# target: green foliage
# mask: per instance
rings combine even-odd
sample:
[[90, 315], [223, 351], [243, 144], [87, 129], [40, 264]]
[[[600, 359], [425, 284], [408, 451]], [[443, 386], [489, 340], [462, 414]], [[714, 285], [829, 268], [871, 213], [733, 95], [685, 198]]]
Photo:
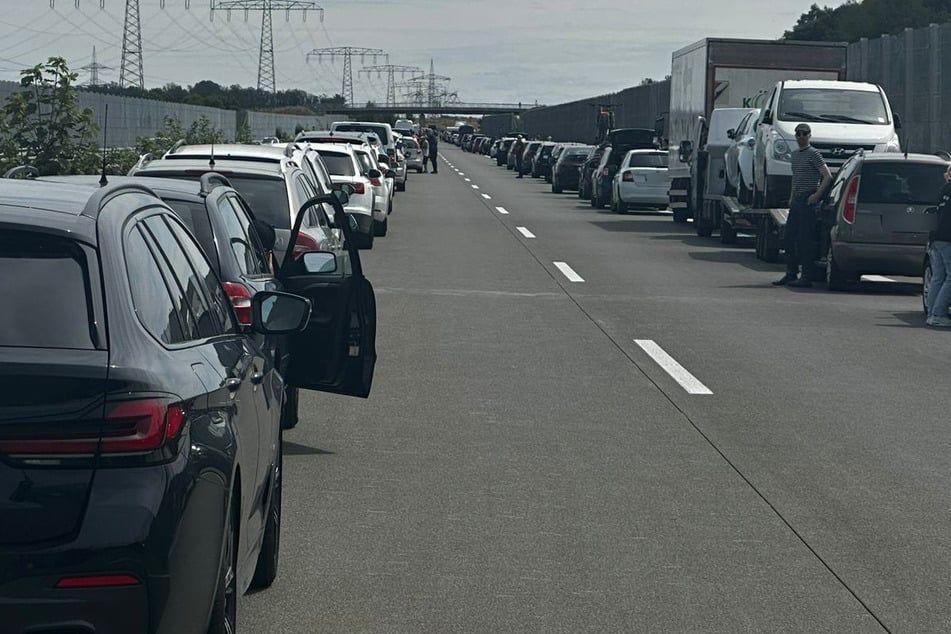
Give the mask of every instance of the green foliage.
[[3, 108], [0, 123], [0, 169], [4, 170], [20, 164], [30, 164], [37, 168], [41, 175], [96, 172], [99, 168], [99, 155], [96, 145], [97, 127], [93, 121], [91, 110], [79, 107], [74, 85], [78, 75], [70, 71], [63, 57], [50, 57], [47, 62], [21, 72], [21, 91], [11, 95]]
[[786, 31], [784, 39], [796, 40], [856, 42], [863, 37], [876, 38], [883, 34], [896, 34], [907, 28], [920, 28], [932, 23], [942, 23], [951, 21], [951, 2], [944, 0], [867, 0], [860, 2], [851, 0], [835, 8], [813, 4], [807, 12], [802, 14], [792, 30]]
[[210, 120], [203, 115], [191, 125], [185, 137], [186, 144], [219, 144], [225, 142], [225, 137], [223, 131], [212, 126]]
[[283, 128], [277, 127], [274, 134], [279, 140], [283, 142], [287, 142], [291, 141], [293, 137], [286, 132]]
[[242, 143], [246, 144], [254, 142], [253, 141], [252, 131], [246, 122], [241, 124], [236, 131], [235, 143]]

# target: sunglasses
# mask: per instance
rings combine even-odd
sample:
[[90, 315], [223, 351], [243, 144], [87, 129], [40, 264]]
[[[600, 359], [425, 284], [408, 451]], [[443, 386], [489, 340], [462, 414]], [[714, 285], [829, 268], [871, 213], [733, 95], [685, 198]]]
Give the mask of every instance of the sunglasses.
[[796, 131], [795, 134], [796, 137], [806, 137], [811, 135], [811, 133], [809, 132], [800, 131]]

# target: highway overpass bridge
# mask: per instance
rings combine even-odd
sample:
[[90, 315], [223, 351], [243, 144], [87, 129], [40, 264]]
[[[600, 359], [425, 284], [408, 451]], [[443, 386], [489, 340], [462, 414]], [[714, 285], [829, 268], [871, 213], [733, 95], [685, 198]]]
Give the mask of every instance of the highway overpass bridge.
[[540, 106], [536, 103], [529, 104], [517, 103], [470, 103], [457, 102], [437, 105], [430, 105], [415, 103], [399, 103], [388, 105], [374, 105], [354, 107], [349, 106], [327, 109], [326, 114], [343, 114], [348, 115], [355, 120], [360, 120], [361, 116], [414, 115], [424, 114], [429, 116], [438, 115], [480, 115], [503, 114], [520, 114], [526, 111]]

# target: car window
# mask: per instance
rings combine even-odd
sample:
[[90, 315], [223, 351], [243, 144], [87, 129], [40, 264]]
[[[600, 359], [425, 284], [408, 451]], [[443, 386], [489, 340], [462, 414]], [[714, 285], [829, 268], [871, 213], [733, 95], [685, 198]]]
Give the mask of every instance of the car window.
[[232, 185], [250, 205], [255, 217], [280, 229], [290, 229], [290, 212], [286, 185], [283, 178], [254, 177], [237, 174], [229, 174], [228, 178]]
[[193, 323], [187, 320], [183, 326], [183, 318], [189, 319], [182, 295], [176, 285], [173, 293], [163, 275], [164, 265], [160, 265], [157, 255], [147, 243], [140, 226], [131, 228], [124, 241], [124, 257], [129, 280], [134, 310], [139, 320], [148, 332], [162, 343], [174, 344], [186, 341], [185, 327]]
[[250, 221], [243, 210], [238, 204], [236, 199], [229, 195], [224, 195], [217, 202], [225, 233], [223, 237], [227, 242], [242, 274], [248, 276], [264, 275], [268, 273], [265, 256], [254, 232], [250, 230]]
[[216, 262], [218, 257], [217, 248], [205, 205], [201, 202], [175, 200], [162, 198], [164, 202], [174, 211], [197, 240], [209, 258]]
[[878, 162], [866, 161], [861, 173], [862, 178], [858, 198], [859, 203], [882, 204], [895, 203], [905, 205], [910, 204], [923, 205], [936, 203], [944, 183], [945, 164], [918, 164], [911, 162]]
[[356, 172], [353, 161], [350, 155], [345, 153], [338, 153], [326, 151], [320, 151], [319, 154], [331, 174], [342, 176], [355, 176]]
[[73, 241], [26, 232], [4, 231], [0, 233], [0, 294], [8, 308], [0, 312], [0, 347], [17, 347], [95, 349], [94, 328], [90, 282], [85, 253], [81, 247]]
[[188, 340], [202, 339], [219, 335], [222, 331], [220, 323], [212, 309], [211, 302], [203, 287], [203, 283], [190, 263], [183, 247], [175, 237], [170, 228], [160, 215], [154, 215], [144, 221], [145, 225], [169, 267], [179, 289], [185, 300], [185, 306], [193, 318], [186, 327], [185, 335]]

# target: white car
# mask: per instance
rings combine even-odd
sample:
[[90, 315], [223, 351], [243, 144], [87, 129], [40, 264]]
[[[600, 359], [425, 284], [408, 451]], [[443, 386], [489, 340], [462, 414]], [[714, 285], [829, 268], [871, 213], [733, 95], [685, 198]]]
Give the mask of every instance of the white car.
[[372, 179], [380, 180], [383, 174], [378, 171], [367, 174], [352, 145], [341, 143], [324, 144], [312, 143], [307, 147], [317, 153], [329, 172], [331, 179], [335, 186], [349, 184], [354, 188], [344, 209], [361, 224], [372, 223], [374, 236], [386, 236], [388, 221], [384, 206], [382, 212], [375, 200], [376, 194]]
[[[362, 167], [362, 174], [368, 177], [375, 195], [374, 204], [374, 212], [389, 214], [392, 210], [392, 201], [395, 188], [394, 178], [385, 176], [393, 171], [380, 165], [373, 150], [368, 146], [352, 146], [354, 152]], [[372, 176], [371, 173], [379, 173], [381, 176]]]
[[643, 149], [634, 149], [627, 152], [621, 161], [619, 169], [613, 179], [613, 194], [611, 198], [614, 212], [623, 213], [633, 206], [641, 206], [666, 209], [668, 205], [668, 155], [666, 151]]
[[753, 181], [753, 165], [757, 123], [761, 110], [757, 108], [749, 111], [735, 128], [727, 133], [732, 142], [725, 155], [725, 168], [727, 181], [730, 190], [736, 193], [737, 198], [740, 203], [752, 203]]
[[423, 161], [422, 152], [419, 143], [414, 137], [408, 136], [404, 136], [402, 141], [403, 151], [405, 158], [407, 169], [412, 169], [421, 174], [423, 170]]

